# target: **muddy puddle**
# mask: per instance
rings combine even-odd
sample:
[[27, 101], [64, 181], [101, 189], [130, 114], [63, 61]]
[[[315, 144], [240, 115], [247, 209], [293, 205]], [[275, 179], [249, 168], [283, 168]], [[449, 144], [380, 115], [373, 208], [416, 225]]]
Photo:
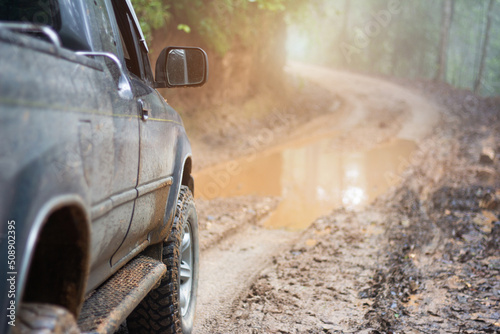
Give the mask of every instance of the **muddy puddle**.
[[366, 205], [400, 180], [399, 174], [408, 166], [411, 154], [417, 147], [413, 141], [399, 139], [370, 150], [348, 152], [335, 150], [332, 139], [323, 139], [310, 143], [292, 145], [253, 155], [204, 170], [194, 175], [196, 185], [195, 196], [206, 199], [246, 195], [267, 196], [277, 196], [282, 199], [276, 210], [270, 215], [264, 225], [270, 228], [283, 228], [294, 230], [305, 228], [318, 217], [328, 213], [337, 208], [356, 209]]

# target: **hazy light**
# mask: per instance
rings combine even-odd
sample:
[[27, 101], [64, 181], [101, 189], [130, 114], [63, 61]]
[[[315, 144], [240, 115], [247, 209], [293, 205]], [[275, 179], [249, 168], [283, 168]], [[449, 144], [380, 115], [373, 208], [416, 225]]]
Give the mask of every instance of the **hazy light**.
[[317, 186], [316, 189], [316, 198], [321, 201], [329, 201], [330, 199], [330, 197], [328, 193], [323, 187], [319, 186]]
[[356, 168], [359, 166], [352, 166], [351, 168], [346, 171], [345, 176], [348, 181], [354, 181], [358, 179], [360, 175], [359, 170]]
[[342, 201], [344, 205], [348, 208], [352, 208], [359, 205], [360, 204], [364, 201], [365, 197], [365, 193], [363, 189], [358, 187], [353, 187], [351, 186], [346, 189], [343, 193]]
[[287, 53], [289, 59], [298, 60], [302, 60], [307, 59], [308, 50], [310, 49], [309, 44], [309, 40], [308, 36], [304, 33], [291, 28], [288, 31], [287, 41], [286, 45]]

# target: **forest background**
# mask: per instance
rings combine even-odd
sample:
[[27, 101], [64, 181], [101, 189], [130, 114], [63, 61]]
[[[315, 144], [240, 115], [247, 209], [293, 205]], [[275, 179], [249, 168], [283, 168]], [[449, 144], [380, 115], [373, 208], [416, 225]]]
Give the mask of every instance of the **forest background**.
[[164, 92], [167, 96], [173, 94], [188, 107], [195, 93], [197, 105], [228, 103], [249, 99], [266, 90], [279, 92], [284, 83], [284, 66], [287, 60], [294, 60], [363, 73], [404, 78], [442, 81], [458, 88], [468, 89], [484, 96], [500, 95], [500, 0], [423, 0], [419, 1], [401, 0], [132, 0], [152, 50], [151, 60], [153, 64], [162, 48], [169, 45], [200, 46], [208, 52], [210, 64], [210, 83], [196, 93], [192, 90], [176, 90], [172, 93]]

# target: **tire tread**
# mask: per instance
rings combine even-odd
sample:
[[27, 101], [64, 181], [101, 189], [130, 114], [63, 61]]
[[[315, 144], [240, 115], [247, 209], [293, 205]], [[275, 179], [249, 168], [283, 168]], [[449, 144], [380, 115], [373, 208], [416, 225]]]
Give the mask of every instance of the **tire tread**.
[[167, 334], [182, 334], [182, 329], [179, 302], [178, 284], [173, 284], [179, 280], [179, 263], [180, 253], [179, 249], [182, 241], [182, 224], [189, 203], [194, 202], [191, 193], [187, 187], [181, 185], [181, 189], [177, 203], [176, 213], [170, 235], [164, 243], [163, 252], [163, 261], [167, 267], [167, 271], [158, 288], [150, 292], [129, 316], [127, 319], [127, 325], [130, 334], [146, 334], [150, 333]]

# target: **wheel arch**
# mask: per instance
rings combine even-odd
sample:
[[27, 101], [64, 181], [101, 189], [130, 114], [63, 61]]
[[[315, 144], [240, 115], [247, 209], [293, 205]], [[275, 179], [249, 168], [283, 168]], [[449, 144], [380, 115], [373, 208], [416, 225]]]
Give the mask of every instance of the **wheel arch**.
[[[51, 200], [39, 213], [28, 238], [27, 249], [23, 262], [24, 276], [22, 282], [23, 289], [22, 302], [39, 302], [65, 306], [76, 318], [83, 302], [87, 278], [89, 273], [90, 251], [90, 221], [88, 213], [82, 200], [77, 196], [63, 196], [63, 197]], [[54, 276], [55, 270], [60, 271]]]
[[182, 174], [181, 185], [189, 186], [188, 187], [191, 191], [194, 197], [194, 180], [191, 174], [192, 170], [192, 157], [189, 155], [184, 159]]

